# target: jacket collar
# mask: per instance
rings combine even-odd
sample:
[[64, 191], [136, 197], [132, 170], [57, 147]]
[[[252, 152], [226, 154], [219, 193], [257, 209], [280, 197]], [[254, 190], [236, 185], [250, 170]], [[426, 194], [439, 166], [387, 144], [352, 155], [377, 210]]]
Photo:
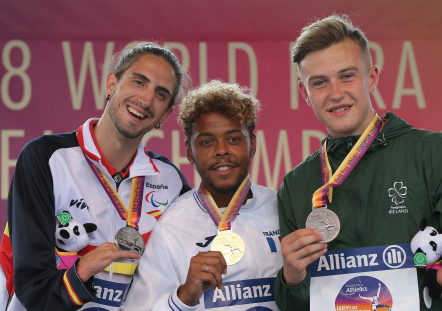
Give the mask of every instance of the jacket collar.
[[[91, 160], [99, 164], [100, 169], [107, 171], [110, 175], [110, 173], [103, 164], [102, 157], [95, 143], [90, 130], [90, 126], [91, 122], [95, 122], [100, 119], [95, 118], [91, 118], [86, 121], [77, 131], [77, 139], [82, 150], [85, 155]], [[158, 169], [153, 162], [146, 152], [142, 143], [140, 143], [137, 150], [135, 158], [130, 166], [129, 171], [130, 177], [150, 175], [155, 175], [159, 173]]]
[[[368, 154], [384, 147], [382, 142], [387, 141], [388, 146], [389, 141], [399, 136], [415, 130], [411, 125], [391, 112], [388, 112], [380, 118], [385, 122], [384, 128], [377, 136], [375, 140], [366, 152]], [[334, 139], [329, 135], [321, 141], [321, 146], [327, 140], [328, 155], [337, 158], [342, 158], [346, 156], [360, 137], [360, 135], [343, 137]]]

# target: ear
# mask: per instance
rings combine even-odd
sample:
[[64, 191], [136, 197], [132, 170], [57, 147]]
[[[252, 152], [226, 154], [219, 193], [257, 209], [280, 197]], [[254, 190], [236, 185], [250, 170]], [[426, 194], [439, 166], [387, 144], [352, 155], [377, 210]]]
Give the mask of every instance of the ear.
[[89, 233], [94, 231], [98, 228], [97, 227], [94, 223], [87, 223], [83, 225], [87, 233]]
[[162, 116], [159, 121], [159, 122], [164, 123], [167, 119], [172, 113], [173, 111], [173, 107], [169, 107], [171, 108], [168, 108], [164, 114]]
[[370, 82], [369, 89], [369, 94], [373, 94], [376, 89], [377, 83], [378, 85], [379, 74], [379, 70], [378, 66], [374, 65], [374, 66], [370, 68], [369, 73], [369, 84]]
[[118, 81], [117, 77], [116, 76], [113, 72], [111, 72], [107, 75], [106, 80], [106, 94], [111, 95], [112, 98], [112, 95], [115, 91]]
[[302, 80], [299, 80], [298, 83], [298, 88], [306, 102], [307, 102], [308, 106], [310, 106], [312, 109], [312, 105], [309, 98], [307, 90]]
[[423, 231], [424, 231], [424, 230], [427, 226], [427, 219], [425, 218], [423, 218], [420, 223], [420, 230]]
[[250, 152], [250, 158], [253, 158], [256, 152], [256, 134], [252, 134], [252, 136], [250, 140], [251, 141]]
[[189, 162], [189, 164], [193, 165], [194, 164], [194, 160], [189, 140], [186, 139], [184, 142], [185, 142], [186, 154], [187, 158]]

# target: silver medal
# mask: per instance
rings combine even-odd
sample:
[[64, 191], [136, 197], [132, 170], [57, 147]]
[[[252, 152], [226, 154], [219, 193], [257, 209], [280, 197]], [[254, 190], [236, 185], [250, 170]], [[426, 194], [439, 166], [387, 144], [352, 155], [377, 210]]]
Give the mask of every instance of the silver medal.
[[311, 212], [306, 221], [306, 228], [313, 228], [318, 229], [320, 233], [325, 237], [321, 242], [326, 243], [332, 241], [339, 234], [340, 228], [340, 222], [338, 216], [334, 212], [330, 210], [325, 207], [320, 208], [316, 208]]
[[140, 255], [144, 253], [145, 246], [144, 241], [140, 233], [135, 229], [131, 227], [122, 227], [117, 233], [115, 239], [118, 250], [126, 250], [134, 252]]

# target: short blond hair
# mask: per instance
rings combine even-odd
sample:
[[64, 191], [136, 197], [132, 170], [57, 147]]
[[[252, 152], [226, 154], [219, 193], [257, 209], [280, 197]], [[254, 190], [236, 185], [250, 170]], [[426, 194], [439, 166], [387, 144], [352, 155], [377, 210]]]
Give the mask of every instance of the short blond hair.
[[213, 80], [208, 83], [196, 89], [189, 92], [184, 98], [180, 104], [180, 113], [178, 119], [178, 124], [182, 125], [186, 137], [190, 141], [192, 133], [192, 126], [202, 114], [210, 112], [217, 112], [226, 116], [236, 118], [240, 124], [245, 124], [251, 137], [256, 126], [257, 116], [260, 110], [260, 104], [258, 100], [250, 94], [250, 90], [237, 84], [224, 83], [218, 80]]
[[354, 41], [360, 47], [361, 55], [364, 59], [367, 71], [372, 67], [372, 61], [368, 45], [368, 41], [363, 32], [352, 24], [352, 22], [348, 16], [344, 14], [340, 15], [334, 14], [323, 19], [314, 22], [308, 25], [303, 28], [300, 35], [296, 40], [291, 52], [292, 60], [298, 67], [298, 71], [301, 73], [299, 64], [308, 53], [325, 49], [348, 38]]

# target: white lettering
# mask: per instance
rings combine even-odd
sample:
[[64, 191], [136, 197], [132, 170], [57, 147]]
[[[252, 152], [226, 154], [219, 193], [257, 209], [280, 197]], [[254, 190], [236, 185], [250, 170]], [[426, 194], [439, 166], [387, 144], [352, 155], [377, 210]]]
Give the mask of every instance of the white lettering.
[[201, 85], [206, 84], [208, 79], [207, 78], [207, 43], [205, 42], [200, 42], [199, 45], [199, 66], [200, 66], [199, 70], [200, 78], [199, 76], [200, 84]]
[[252, 179], [252, 183], [257, 183], [259, 177], [259, 173], [261, 158], [263, 163], [266, 182], [267, 187], [274, 189], [278, 189], [278, 179], [281, 167], [282, 158], [284, 155], [284, 165], [285, 169], [284, 174], [290, 171], [292, 167], [288, 138], [286, 130], [280, 130], [279, 135], [278, 142], [276, 150], [275, 162], [273, 172], [273, 176], [271, 172], [269, 160], [265, 138], [264, 131], [258, 129], [257, 134], [257, 148], [252, 167], [251, 173]]
[[[298, 83], [299, 75], [296, 64], [294, 63], [293, 62], [291, 56], [290, 58], [290, 94], [291, 98], [290, 103], [290, 107], [293, 111], [294, 110], [299, 108], [299, 98]], [[290, 45], [290, 54], [292, 49], [295, 44], [295, 42], [291, 42]]]
[[24, 137], [26, 131], [22, 130], [1, 130], [1, 199], [7, 199], [10, 181], [10, 177], [9, 172], [11, 167], [15, 167], [16, 165], [17, 159], [10, 159], [10, 140], [9, 142], [10, 137]]
[[[7, 71], [3, 77], [1, 83], [1, 97], [6, 107], [12, 110], [22, 110], [29, 104], [32, 92], [32, 87], [29, 75], [25, 72], [28, 68], [30, 66], [31, 56], [30, 50], [28, 46], [24, 41], [18, 40], [11, 40], [3, 47], [2, 58], [3, 64]], [[9, 87], [10, 81], [13, 76], [17, 76], [21, 78], [23, 85], [23, 92], [22, 99], [18, 102], [13, 102], [9, 93]], [[11, 62], [11, 52], [13, 48], [17, 48], [21, 50], [22, 56], [22, 62], [20, 66], [14, 67]]]
[[377, 254], [369, 254], [369, 258], [371, 259], [369, 265], [370, 266], [375, 266], [379, 264], [376, 262], [375, 261], [377, 257]]
[[273, 294], [269, 293], [270, 287], [270, 285], [263, 285], [263, 289], [265, 290], [264, 293], [264, 297], [271, 297], [272, 295]]
[[325, 268], [326, 270], [330, 270], [330, 268], [325, 256], [321, 256], [319, 260], [318, 269], [317, 271], [321, 271], [322, 268]]
[[[358, 260], [358, 267], [364, 266], [368, 266], [367, 256], [365, 255], [356, 255], [356, 256]], [[364, 265], [362, 265], [362, 259], [364, 259]]]
[[212, 302], [214, 303], [218, 300], [216, 299], [221, 299], [222, 301], [226, 301], [226, 299], [224, 295], [223, 291], [217, 288], [216, 287]]
[[355, 268], [357, 267], [356, 262], [356, 260], [354, 256], [348, 256], [347, 259], [347, 268]]
[[118, 302], [119, 302], [122, 300], [118, 297], [120, 297], [123, 292], [124, 291], [118, 290], [115, 291], [116, 296], [114, 297], [113, 301]]
[[[63, 41], [62, 45], [66, 68], [73, 109], [77, 110], [81, 109], [82, 102], [85, 85], [87, 69], [89, 69], [93, 90], [96, 109], [101, 111], [104, 107], [105, 99], [105, 86], [106, 78], [103, 77], [100, 84], [97, 73], [97, 66], [94, 55], [92, 41], [85, 42], [78, 80], [78, 84], [76, 85], [75, 73], [70, 45], [70, 41]], [[107, 42], [105, 54], [105, 60], [110, 59], [114, 49], [114, 42]]]
[[250, 287], [244, 287], [243, 290], [243, 295], [244, 299], [251, 298], [253, 298], [252, 292]]
[[238, 284], [235, 286], [237, 287], [236, 290], [238, 297], [238, 299], [242, 299], [241, 286], [242, 285]]
[[[401, 100], [402, 96], [407, 95], [414, 95], [417, 101], [417, 105], [419, 109], [425, 109], [426, 105], [421, 85], [417, 66], [415, 58], [411, 41], [404, 41], [401, 59], [400, 61], [399, 70], [396, 86], [393, 102], [393, 108], [398, 110], [401, 106]], [[405, 88], [404, 86], [405, 76], [407, 61], [409, 66], [414, 87], [412, 88]]]
[[260, 286], [252, 286], [253, 292], [254, 294], [254, 298], [258, 297], [262, 297], [262, 287]]
[[101, 299], [101, 295], [102, 289], [100, 286], [94, 286], [94, 289], [97, 291], [96, 296], [97, 297]]
[[[112, 301], [113, 297], [114, 291], [113, 289], [105, 288], [104, 287], [103, 295], [102, 299], [106, 300], [107, 299]], [[108, 293], [109, 293], [109, 298], [106, 298]]]
[[229, 74], [229, 83], [236, 83], [236, 50], [239, 49], [245, 51], [249, 59], [250, 73], [250, 85], [251, 93], [256, 96], [258, 88], [258, 67], [255, 53], [252, 47], [248, 44], [241, 42], [229, 42], [228, 45]]

